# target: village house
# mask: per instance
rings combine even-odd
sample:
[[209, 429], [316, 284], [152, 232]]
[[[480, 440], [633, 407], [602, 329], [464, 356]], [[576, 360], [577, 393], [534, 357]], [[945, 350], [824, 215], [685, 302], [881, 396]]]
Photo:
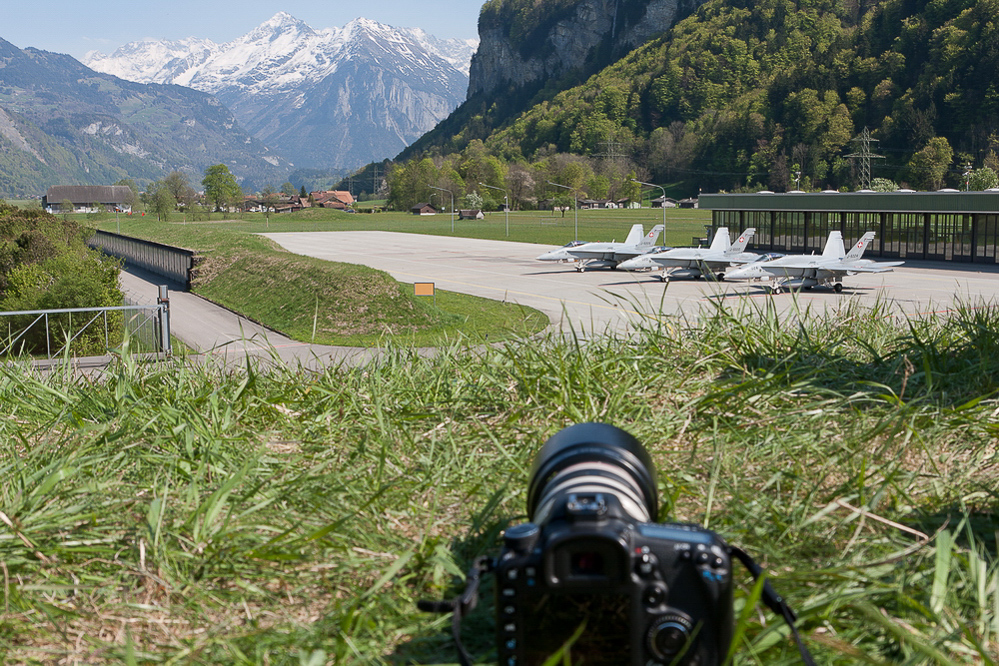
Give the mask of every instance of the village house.
[[484, 213], [479, 209], [469, 209], [464, 210], [459, 210], [459, 220], [467, 220], [476, 219], [480, 220], [484, 219]]
[[654, 208], [675, 208], [678, 204], [677, 200], [670, 198], [661, 196], [651, 200], [651, 207]]
[[67, 212], [62, 210], [63, 201], [72, 204], [74, 213], [94, 213], [101, 210], [122, 212], [127, 213], [131, 212], [131, 202], [135, 196], [129, 186], [89, 186], [71, 185], [69, 186], [53, 186], [49, 188], [46, 194], [42, 199], [42, 207], [49, 213]]
[[437, 210], [432, 204], [428, 203], [419, 203], [411, 208], [411, 213], [415, 215], [433, 215], [437, 214]]
[[353, 195], [348, 191], [317, 191], [309, 193], [314, 206], [318, 207], [342, 210], [351, 209], [355, 202]]

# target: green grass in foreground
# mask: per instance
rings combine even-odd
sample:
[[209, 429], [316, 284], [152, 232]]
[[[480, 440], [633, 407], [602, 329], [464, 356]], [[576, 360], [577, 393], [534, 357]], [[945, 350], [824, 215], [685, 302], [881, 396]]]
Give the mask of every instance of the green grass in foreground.
[[[523, 519], [528, 468], [543, 439], [574, 421], [603, 420], [628, 429], [647, 445], [659, 471], [660, 519], [699, 521], [756, 556], [800, 617], [800, 627], [819, 664], [994, 664], [999, 656], [999, 570], [996, 559], [999, 308], [970, 306], [953, 315], [905, 319], [884, 305], [871, 310], [850, 306], [833, 318], [805, 314], [781, 325], [769, 300], [704, 313], [697, 326], [677, 322], [622, 341], [602, 337], [584, 343], [556, 337], [494, 348], [452, 346], [430, 360], [397, 348], [364, 368], [237, 370], [184, 364], [137, 365], [127, 354], [98, 379], [55, 373], [41, 378], [20, 365], [0, 365], [0, 399], [7, 408], [0, 422], [0, 663], [453, 664], [448, 618], [419, 614], [414, 601], [453, 595], [459, 575], [477, 555], [496, 551], [503, 526]], [[751, 586], [739, 571], [737, 664], [800, 664], [782, 622], [766, 611], [742, 611]], [[483, 664], [493, 655], [491, 590], [487, 585], [479, 608], [465, 624], [466, 643]]]

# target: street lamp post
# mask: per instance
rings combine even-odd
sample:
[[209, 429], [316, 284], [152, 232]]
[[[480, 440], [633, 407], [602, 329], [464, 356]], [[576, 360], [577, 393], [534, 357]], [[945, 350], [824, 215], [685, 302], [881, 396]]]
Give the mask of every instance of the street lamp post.
[[573, 193], [574, 215], [574, 228], [575, 240], [578, 241], [578, 196], [575, 188], [560, 184], [551, 181], [547, 181], [548, 184], [554, 186], [572, 191]]
[[501, 188], [492, 186], [480, 182], [479, 184], [484, 187], [495, 190], [500, 191], [504, 193], [505, 203], [506, 231], [506, 236], [509, 237], [509, 203], [508, 198], [507, 191]]
[[454, 215], [455, 211], [454, 206], [454, 196], [451, 191], [446, 189], [428, 185], [429, 188], [441, 191], [442, 192], [447, 192], [451, 197], [451, 229], [452, 235], [454, 232]]
[[661, 189], [663, 193], [662, 209], [663, 211], [663, 242], [666, 243], [666, 192], [664, 187], [657, 185], [636, 180], [637, 179], [631, 179], [632, 181], [644, 186], [653, 187]]

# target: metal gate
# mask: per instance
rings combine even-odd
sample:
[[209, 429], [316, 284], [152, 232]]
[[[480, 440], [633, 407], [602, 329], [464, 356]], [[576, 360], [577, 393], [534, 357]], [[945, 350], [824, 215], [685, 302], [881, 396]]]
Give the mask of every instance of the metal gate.
[[43, 357], [49, 359], [67, 354], [72, 357], [99, 356], [122, 346], [127, 339], [131, 352], [171, 354], [169, 304], [165, 287], [161, 289], [156, 305], [129, 305], [93, 308], [77, 308], [0, 312], [0, 357], [19, 356]]

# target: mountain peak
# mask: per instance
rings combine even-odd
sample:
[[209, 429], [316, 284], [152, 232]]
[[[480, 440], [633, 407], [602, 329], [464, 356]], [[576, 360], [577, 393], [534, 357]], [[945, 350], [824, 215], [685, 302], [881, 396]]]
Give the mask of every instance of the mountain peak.
[[260, 27], [266, 27], [274, 29], [278, 29], [286, 27], [295, 27], [306, 26], [308, 25], [288, 13], [283, 11], [279, 11], [273, 16], [262, 24]]
[[242, 39], [255, 40], [261, 38], [273, 38], [278, 35], [299, 36], [308, 36], [315, 33], [311, 26], [284, 11], [280, 11], [253, 30]]
[[273, 146], [300, 166], [351, 167], [394, 154], [442, 120], [462, 99], [467, 88], [467, 68], [474, 48], [466, 42], [438, 39], [419, 29], [391, 27], [370, 19], [356, 18], [341, 28], [314, 29], [286, 12], [279, 12], [250, 32], [229, 42], [186, 52], [174, 43], [142, 43], [136, 50], [85, 63], [99, 71], [112, 72], [129, 80], [173, 83], [216, 95], [255, 137]]

